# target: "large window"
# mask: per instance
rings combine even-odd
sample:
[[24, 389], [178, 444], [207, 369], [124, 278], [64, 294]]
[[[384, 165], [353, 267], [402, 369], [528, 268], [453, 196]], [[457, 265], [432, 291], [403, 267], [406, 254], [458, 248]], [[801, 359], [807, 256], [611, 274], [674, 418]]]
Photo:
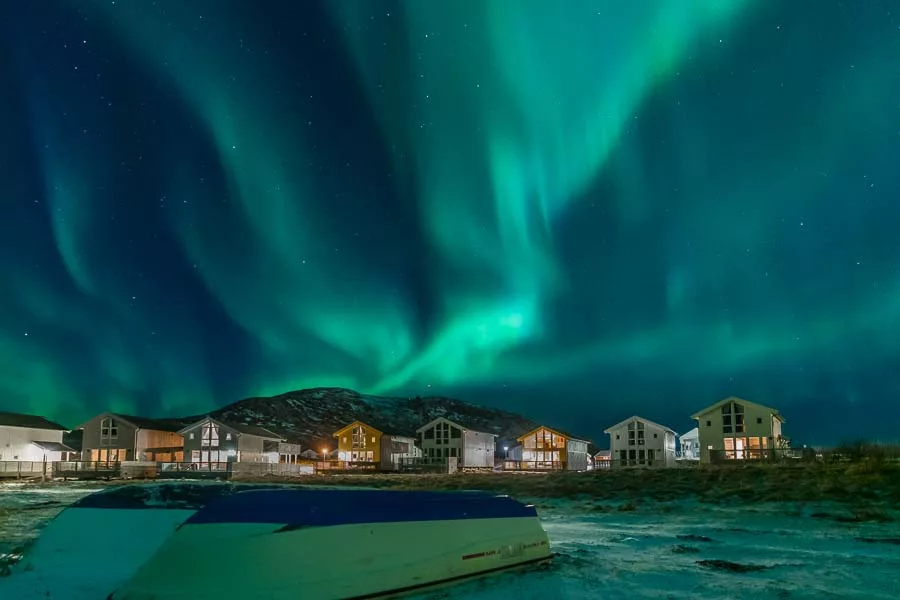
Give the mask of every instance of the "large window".
[[219, 444], [219, 428], [215, 423], [208, 421], [201, 426], [201, 447], [212, 448], [218, 448]]
[[365, 428], [361, 426], [357, 426], [352, 429], [351, 436], [351, 449], [358, 450], [364, 449], [367, 447], [366, 432]]
[[[449, 445], [451, 439], [461, 439], [462, 435], [462, 430], [446, 422], [440, 422], [435, 425], [432, 434], [437, 445]], [[430, 430], [426, 430], [425, 435], [425, 439], [431, 439]]]
[[633, 421], [628, 424], [627, 428], [628, 430], [628, 445], [632, 446], [635, 445], [636, 436], [635, 431], [635, 422]]
[[100, 439], [102, 445], [112, 445], [118, 438], [118, 428], [116, 423], [112, 417], [106, 417], [101, 420]]
[[723, 425], [723, 434], [729, 434], [744, 433], [745, 429], [744, 416], [744, 405], [734, 402], [729, 402], [722, 405], [721, 409]]

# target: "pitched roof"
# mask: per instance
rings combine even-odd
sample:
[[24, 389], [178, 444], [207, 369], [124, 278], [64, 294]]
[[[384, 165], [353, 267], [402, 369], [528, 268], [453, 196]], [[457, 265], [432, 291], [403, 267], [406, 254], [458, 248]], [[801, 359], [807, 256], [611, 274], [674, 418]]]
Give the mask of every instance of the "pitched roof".
[[582, 439], [575, 436], [563, 430], [542, 425], [529, 430], [518, 437], [515, 440], [520, 441], [527, 436], [541, 429], [545, 429], [560, 436], [564, 437], [570, 440], [579, 441], [587, 443], [590, 443], [590, 440]]
[[699, 438], [699, 431], [698, 427], [694, 427], [694, 428], [690, 430], [685, 433], [680, 435], [680, 439], [688, 439]]
[[47, 451], [75, 452], [75, 450], [68, 446], [59, 442], [41, 441], [32, 441], [31, 443], [41, 449]]
[[644, 422], [644, 423], [671, 433], [677, 435], [675, 431], [670, 428], [641, 417], [634, 415], [604, 430], [604, 433], [609, 433], [613, 430], [618, 428], [633, 420], [638, 420]]
[[108, 413], [109, 415], [123, 420], [141, 429], [145, 429], [152, 430], [170, 432], [177, 432], [183, 427], [183, 423], [177, 420], [171, 419], [156, 419], [138, 416], [115, 413]]
[[359, 420], [354, 420], [333, 433], [333, 437], [339, 437], [340, 434], [349, 429], [353, 426], [358, 424], [366, 426], [368, 428], [383, 434], [388, 433], [382, 427], [378, 426], [372, 424], [367, 421]]
[[734, 396], [730, 396], [719, 401], [692, 415], [691, 418], [694, 419], [699, 420], [701, 416], [721, 407], [724, 404], [730, 402], [738, 402], [742, 404], [748, 404], [767, 411], [784, 423], [785, 420], [778, 410], [755, 402], [750, 401]]
[[4, 426], [39, 429], [59, 431], [68, 431], [68, 428], [47, 419], [41, 416], [7, 412], [0, 412], [0, 426]]
[[178, 433], [184, 433], [199, 426], [207, 420], [232, 429], [242, 434], [250, 435], [268, 439], [282, 441], [284, 437], [268, 429], [258, 426], [240, 423], [235, 423], [223, 421], [207, 416], [179, 429]]
[[443, 417], [437, 417], [428, 422], [417, 429], [415, 433], [420, 433], [437, 422], [442, 420], [453, 424], [463, 429], [478, 433], [482, 433], [496, 437], [499, 435], [493, 433], [480, 430], [473, 427], [470, 427], [465, 423], [442, 416]]

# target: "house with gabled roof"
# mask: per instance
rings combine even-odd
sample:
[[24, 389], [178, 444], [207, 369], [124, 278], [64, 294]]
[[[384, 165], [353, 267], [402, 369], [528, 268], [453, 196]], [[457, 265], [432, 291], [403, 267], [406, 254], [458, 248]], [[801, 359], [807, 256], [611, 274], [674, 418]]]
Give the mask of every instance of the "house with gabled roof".
[[184, 439], [185, 462], [204, 464], [219, 464], [231, 462], [277, 463], [280, 459], [279, 444], [287, 441], [280, 434], [259, 426], [223, 421], [207, 416], [179, 430]]
[[183, 422], [172, 419], [157, 419], [109, 412], [105, 412], [94, 417], [78, 428], [83, 430], [82, 453], [82, 461], [108, 464], [127, 461], [168, 462], [181, 462], [183, 458], [183, 437], [177, 432], [184, 426]]
[[604, 432], [610, 435], [611, 467], [670, 467], [675, 465], [676, 432], [672, 429], [638, 416], [632, 416], [608, 428]]
[[416, 445], [414, 436], [390, 431], [394, 429], [387, 424], [368, 421], [355, 420], [332, 434], [338, 440], [338, 460], [349, 467], [367, 467], [382, 470], [398, 470], [403, 463], [422, 457], [421, 451]]
[[588, 469], [589, 458], [588, 449], [589, 441], [580, 439], [564, 431], [544, 426], [539, 426], [517, 437], [518, 445], [511, 449], [509, 460], [505, 461], [506, 468], [543, 471], [566, 470], [584, 471]]
[[428, 463], [446, 465], [452, 470], [464, 468], [481, 469], [493, 469], [495, 460], [496, 435], [488, 432], [479, 431], [462, 423], [443, 417], [438, 417], [419, 428], [416, 433], [420, 435], [424, 461]]
[[783, 436], [782, 429], [785, 419], [777, 409], [736, 397], [730, 396], [696, 413], [691, 417], [698, 421], [700, 459], [700, 463], [741, 460], [762, 460], [789, 446], [789, 441]]
[[59, 424], [37, 415], [6, 412], [0, 412], [0, 462], [15, 461], [54, 462], [67, 459], [74, 450], [63, 443], [63, 434], [69, 429]]

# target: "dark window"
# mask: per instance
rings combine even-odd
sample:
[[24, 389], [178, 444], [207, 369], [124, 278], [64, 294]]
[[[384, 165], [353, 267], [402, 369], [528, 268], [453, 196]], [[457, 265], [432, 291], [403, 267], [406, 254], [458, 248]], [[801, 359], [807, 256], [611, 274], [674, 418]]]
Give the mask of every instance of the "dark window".
[[616, 434], [616, 440], [619, 440], [620, 439], [620, 435], [618, 434]]
[[435, 432], [434, 428], [429, 428], [424, 431], [424, 436], [423, 434], [424, 439], [435, 439]]
[[[656, 433], [654, 433], [653, 436], [655, 439], [658, 438], [658, 434]], [[652, 452], [652, 451], [653, 450], [649, 451]]]
[[645, 450], [640, 450], [638, 453], [638, 459], [640, 464], [644, 464], [646, 460]]
[[757, 424], [762, 424], [763, 421], [761, 417], [758, 417], [757, 420]]
[[451, 433], [450, 437], [454, 439], [458, 439], [462, 437], [462, 430], [456, 427], [451, 427]]
[[711, 421], [709, 420], [706, 421], [706, 426], [709, 427], [711, 427]]
[[732, 433], [732, 427], [729, 425], [727, 425], [723, 427], [723, 433]]
[[648, 463], [651, 464], [653, 463], [655, 459], [654, 454], [654, 450], [652, 449], [648, 449], [647, 454], [648, 452]]
[[456, 447], [452, 447], [448, 450], [450, 450], [450, 457], [457, 457], [457, 449]]

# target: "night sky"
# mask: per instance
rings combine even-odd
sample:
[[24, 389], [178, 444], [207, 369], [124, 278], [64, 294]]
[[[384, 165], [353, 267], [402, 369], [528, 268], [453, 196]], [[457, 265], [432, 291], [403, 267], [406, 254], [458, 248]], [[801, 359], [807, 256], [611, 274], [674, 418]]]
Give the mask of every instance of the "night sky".
[[787, 419], [786, 434], [803, 443], [832, 443], [855, 438], [896, 438], [900, 392], [900, 3], [895, 1], [607, 0], [340, 0], [229, 1], [225, 0], [0, 0], [0, 409], [39, 413], [74, 424], [104, 409], [158, 416], [202, 412], [244, 397], [316, 386], [343, 386], [374, 394], [448, 395], [524, 413], [603, 442], [602, 428], [634, 413], [685, 431], [691, 413], [731, 394], [781, 409]]

